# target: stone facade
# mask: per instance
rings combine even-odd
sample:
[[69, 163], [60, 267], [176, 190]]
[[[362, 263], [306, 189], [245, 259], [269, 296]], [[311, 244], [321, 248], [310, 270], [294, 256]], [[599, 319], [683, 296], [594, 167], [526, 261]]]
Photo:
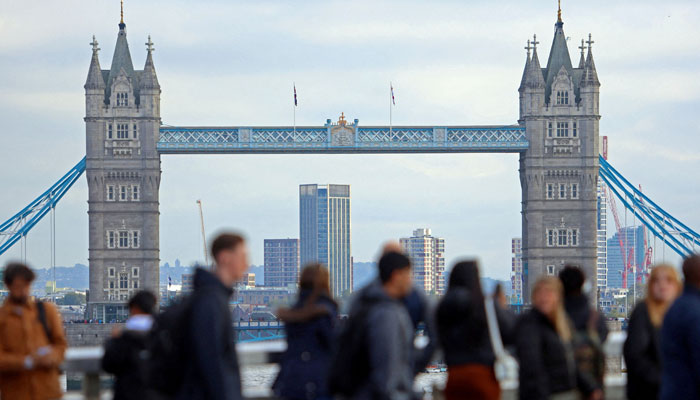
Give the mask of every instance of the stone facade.
[[522, 189], [523, 288], [524, 302], [529, 304], [532, 285], [542, 275], [556, 275], [565, 264], [579, 265], [584, 269], [592, 284], [596, 283], [597, 239], [597, 188], [599, 161], [599, 83], [593, 59], [590, 36], [585, 47], [582, 40], [580, 61], [577, 69], [572, 66], [561, 19], [556, 22], [554, 38], [546, 68], [541, 68], [537, 53], [537, 41], [528, 42], [528, 55], [520, 89], [520, 123], [526, 127], [529, 149], [520, 155], [520, 177]]
[[152, 44], [149, 38], [145, 67], [142, 71], [134, 70], [126, 37], [126, 26], [122, 21], [119, 25], [117, 41], [110, 70], [102, 70], [99, 63], [97, 42], [93, 39], [93, 54], [86, 84], [86, 173], [89, 191], [89, 260], [90, 276], [88, 304], [88, 317], [105, 321], [118, 320], [125, 316], [124, 302], [138, 289], [150, 289], [158, 294], [159, 278], [159, 211], [160, 157], [156, 148], [160, 124], [160, 90], [152, 59]]

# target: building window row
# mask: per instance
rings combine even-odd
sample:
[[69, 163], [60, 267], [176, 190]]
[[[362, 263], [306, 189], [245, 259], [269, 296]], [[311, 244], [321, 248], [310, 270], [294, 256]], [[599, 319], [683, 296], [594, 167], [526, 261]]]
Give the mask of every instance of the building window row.
[[565, 91], [557, 91], [556, 96], [556, 104], [559, 105], [568, 105], [569, 103], [569, 92], [564, 90]]
[[557, 199], [561, 200], [566, 199], [579, 199], [579, 188], [578, 183], [564, 184], [566, 183], [546, 183], [546, 199], [550, 200]]
[[548, 122], [547, 129], [547, 137], [552, 138], [556, 136], [558, 138], [570, 138], [568, 137], [577, 138], [578, 136], [578, 124], [576, 120], [571, 122], [567, 121], [565, 122], [556, 122], [556, 131], [554, 131], [555, 123], [553, 122]]
[[129, 248], [136, 249], [140, 247], [140, 231], [136, 230], [108, 230], [106, 236], [107, 244], [107, 248], [121, 248], [119, 249]]
[[106, 185], [106, 201], [140, 201], [140, 189], [139, 185]]
[[107, 139], [138, 139], [138, 125], [120, 122], [121, 123], [107, 123]]
[[118, 92], [116, 96], [116, 100], [117, 104], [116, 105], [120, 107], [125, 107], [129, 105], [129, 97], [127, 92]]
[[548, 229], [546, 232], [546, 241], [547, 247], [577, 247], [579, 244], [579, 234], [578, 229], [568, 229], [561, 228], [557, 229]]

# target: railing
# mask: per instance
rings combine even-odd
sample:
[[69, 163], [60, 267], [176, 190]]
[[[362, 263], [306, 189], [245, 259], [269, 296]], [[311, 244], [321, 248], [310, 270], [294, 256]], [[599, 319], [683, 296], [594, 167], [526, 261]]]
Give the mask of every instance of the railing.
[[[100, 363], [103, 353], [102, 347], [84, 347], [82, 348], [69, 348], [66, 353], [66, 358], [62, 368], [68, 373], [78, 373], [83, 376], [82, 393], [68, 392], [64, 399], [74, 399], [97, 400], [109, 395], [100, 389], [100, 376], [103, 372], [100, 367]], [[626, 336], [624, 332], [612, 332], [605, 343], [604, 348], [607, 356], [606, 393], [606, 400], [625, 400], [625, 390], [626, 378], [623, 373], [624, 365], [622, 358], [622, 348]], [[272, 341], [249, 343], [238, 343], [236, 347], [241, 368], [252, 366], [275, 364], [279, 362], [287, 344], [281, 340]], [[270, 388], [249, 388], [244, 390], [245, 397], [249, 399], [273, 399]], [[517, 389], [504, 391], [502, 398], [505, 400], [517, 398]], [[426, 398], [433, 398], [428, 392]]]

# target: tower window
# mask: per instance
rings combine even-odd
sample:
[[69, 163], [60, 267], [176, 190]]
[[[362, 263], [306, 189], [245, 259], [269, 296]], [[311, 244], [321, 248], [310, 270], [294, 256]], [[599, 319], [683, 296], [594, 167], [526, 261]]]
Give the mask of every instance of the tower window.
[[117, 124], [117, 139], [128, 139], [128, 124]]
[[572, 124], [572, 137], [576, 138], [578, 135], [578, 125], [576, 121], [575, 120]]
[[139, 248], [139, 231], [133, 231], [132, 234], [132, 248]]
[[117, 93], [117, 106], [124, 107], [128, 106], [128, 93], [124, 92], [119, 92], [121, 93]]
[[561, 246], [567, 246], [567, 231], [562, 229], [558, 231], [558, 245]]
[[579, 196], [578, 191], [578, 184], [574, 183], [571, 186], [571, 198], [574, 199], [578, 199]]
[[549, 122], [548, 125], [548, 137], [550, 137], [550, 139], [553, 135], [553, 126], [552, 122]]
[[561, 199], [565, 199], [566, 197], [566, 185], [564, 184], [560, 184], [559, 187], [559, 198]]
[[127, 187], [123, 185], [121, 186], [120, 187], [120, 201], [126, 201], [127, 199]]
[[119, 247], [122, 248], [127, 248], [129, 245], [128, 236], [128, 232], [126, 231], [119, 231]]
[[569, 103], [569, 95], [568, 91], [557, 91], [556, 98], [556, 104], [559, 105], [568, 105]]
[[571, 232], [571, 238], [570, 243], [571, 241], [571, 246], [578, 246], [578, 230], [576, 229], [572, 229]]
[[548, 183], [550, 184], [547, 184], [547, 196], [546, 194], [547, 199], [553, 199], [554, 197], [554, 186], [552, 183]]
[[133, 139], [138, 139], [138, 135], [137, 124], [133, 124]]
[[134, 277], [138, 277], [139, 275], [139, 269], [138, 267], [134, 267], [132, 271], [132, 276]]
[[556, 238], [555, 231], [550, 229], [550, 230], [547, 231], [547, 246], [551, 247], [556, 245], [555, 244]]
[[138, 201], [139, 199], [139, 186], [137, 185], [133, 185], [132, 188], [131, 197], [132, 201]]
[[125, 273], [121, 273], [119, 279], [119, 288], [122, 289], [128, 289], [128, 275]]
[[107, 247], [110, 248], [114, 248], [116, 243], [115, 242], [115, 232], [113, 231], [108, 231], [107, 238]]
[[115, 269], [113, 268], [109, 268], [109, 275], [110, 277], [114, 277], [115, 275]]
[[568, 122], [557, 122], [557, 137], [568, 137], [568, 130], [569, 126]]
[[114, 201], [115, 199], [115, 189], [114, 185], [107, 185], [107, 201]]
[[107, 125], [107, 137], [108, 139], [112, 139], [113, 137], [113, 126], [111, 123]]
[[555, 273], [555, 266], [553, 265], [548, 265], [547, 268], [547, 275], [553, 276]]

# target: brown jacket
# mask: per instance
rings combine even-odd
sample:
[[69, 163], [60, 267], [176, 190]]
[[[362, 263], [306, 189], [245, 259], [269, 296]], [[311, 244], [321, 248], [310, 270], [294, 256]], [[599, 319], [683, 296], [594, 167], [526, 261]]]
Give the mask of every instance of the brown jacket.
[[[22, 400], [38, 400], [61, 399], [62, 393], [59, 382], [59, 372], [58, 367], [63, 360], [65, 350], [67, 345], [60, 315], [54, 305], [50, 303], [44, 303], [47, 324], [50, 329], [52, 339], [50, 343], [43, 326], [39, 320], [36, 302], [30, 301], [24, 305], [16, 305], [6, 300], [0, 308], [0, 395], [1, 399]], [[26, 369], [25, 362], [26, 357], [35, 354], [40, 347], [51, 345], [50, 357], [54, 368], [39, 368], [35, 366], [30, 370]]]

